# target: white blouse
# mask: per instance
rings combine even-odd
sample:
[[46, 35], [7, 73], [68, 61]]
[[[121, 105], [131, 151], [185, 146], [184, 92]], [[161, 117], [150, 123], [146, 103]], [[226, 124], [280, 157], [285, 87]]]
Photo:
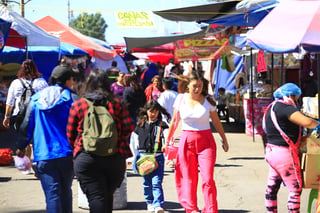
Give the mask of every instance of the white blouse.
[[210, 112], [215, 111], [216, 107], [210, 104], [207, 99], [205, 99], [203, 104], [198, 104], [193, 107], [188, 106], [185, 102], [188, 94], [186, 93], [184, 94], [179, 94], [174, 104], [174, 108], [178, 111], [179, 111], [182, 124], [182, 130], [187, 130], [198, 131], [210, 129]]
[[[13, 114], [14, 115], [16, 115], [17, 114], [19, 110], [18, 108], [18, 104], [20, 100], [22, 94], [24, 90], [24, 88], [19, 79], [16, 79], [12, 81], [8, 90], [7, 100], [6, 101], [6, 105], [8, 105], [14, 107]], [[33, 80], [32, 87], [35, 92], [37, 92], [43, 89], [48, 86], [48, 83], [42, 78], [38, 78]], [[31, 80], [22, 79], [26, 85], [31, 84]]]

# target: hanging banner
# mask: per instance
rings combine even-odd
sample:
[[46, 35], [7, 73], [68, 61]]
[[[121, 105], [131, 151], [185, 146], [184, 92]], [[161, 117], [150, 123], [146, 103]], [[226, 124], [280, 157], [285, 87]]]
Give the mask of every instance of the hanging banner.
[[152, 12], [142, 11], [116, 11], [115, 13], [117, 25], [121, 28], [154, 28], [155, 26], [154, 19], [153, 21], [153, 16]]
[[[207, 60], [219, 58], [221, 54], [215, 54], [218, 49], [220, 49], [225, 55], [225, 52], [230, 52], [226, 49], [231, 49], [231, 47], [227, 45], [229, 39], [226, 37], [220, 37], [222, 38], [209, 39], [211, 40], [203, 39], [186, 39], [175, 42], [176, 49], [174, 54], [176, 59], [180, 60], [191, 60], [195, 61], [202, 60]], [[223, 50], [219, 48], [224, 47]]]

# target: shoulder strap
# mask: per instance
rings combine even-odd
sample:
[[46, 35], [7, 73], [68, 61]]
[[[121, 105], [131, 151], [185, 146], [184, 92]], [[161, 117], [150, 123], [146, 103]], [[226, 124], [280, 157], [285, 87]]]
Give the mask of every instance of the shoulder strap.
[[[30, 89], [32, 92], [33, 94], [34, 92], [33, 85], [34, 79], [32, 79], [30, 85], [28, 82], [24, 82], [20, 77], [19, 80], [24, 88], [26, 89]], [[28, 87], [26, 85], [27, 83]]]
[[158, 131], [157, 131], [155, 143], [156, 141], [156, 143], [154, 147], [154, 152], [156, 153], [158, 151], [159, 145], [161, 139], [160, 136], [161, 138], [162, 125], [162, 121], [160, 121], [160, 126]]
[[24, 88], [27, 89], [27, 87], [22, 79], [19, 78], [19, 80]]
[[[277, 118], [273, 109], [276, 102], [277, 102], [276, 100], [272, 106], [271, 105], [270, 113], [272, 121], [274, 124], [274, 125], [279, 132], [283, 139], [287, 142], [289, 146], [293, 146], [294, 144], [294, 143], [285, 133], [281, 128], [278, 123]], [[299, 130], [299, 135], [298, 142], [300, 141], [301, 133], [300, 135], [301, 127]]]

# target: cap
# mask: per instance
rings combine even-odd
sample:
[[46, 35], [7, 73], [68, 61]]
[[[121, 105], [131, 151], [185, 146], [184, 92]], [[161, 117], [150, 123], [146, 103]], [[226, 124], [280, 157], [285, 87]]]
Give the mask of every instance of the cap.
[[54, 77], [56, 79], [60, 79], [66, 77], [73, 76], [75, 74], [74, 71], [73, 71], [71, 66], [65, 65], [59, 65], [57, 66], [56, 66], [53, 70], [51, 74], [51, 77]]

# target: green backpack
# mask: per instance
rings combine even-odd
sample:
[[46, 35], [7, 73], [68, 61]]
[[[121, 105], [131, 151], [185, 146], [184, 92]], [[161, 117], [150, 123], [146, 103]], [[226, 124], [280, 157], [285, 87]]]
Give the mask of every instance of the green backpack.
[[115, 154], [118, 138], [118, 134], [116, 124], [114, 120], [108, 110], [106, 106], [95, 105], [89, 100], [85, 99], [89, 107], [85, 116], [83, 126], [83, 130], [82, 137], [84, 150], [92, 154], [99, 156], [109, 156]]

